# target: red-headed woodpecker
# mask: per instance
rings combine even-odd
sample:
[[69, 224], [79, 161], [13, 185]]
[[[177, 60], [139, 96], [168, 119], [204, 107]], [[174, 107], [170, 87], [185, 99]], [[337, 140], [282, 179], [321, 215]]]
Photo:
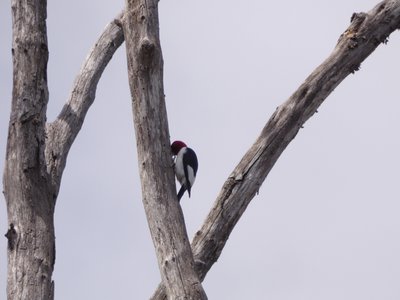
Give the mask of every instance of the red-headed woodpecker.
[[191, 193], [191, 189], [193, 185], [195, 180], [198, 167], [198, 162], [197, 157], [195, 153], [192, 149], [187, 147], [185, 143], [181, 141], [174, 141], [171, 146], [171, 150], [174, 157], [175, 155], [175, 166], [174, 166], [176, 178], [180, 182], [181, 186], [177, 196], [179, 201], [183, 195], [187, 189], [190, 198]]

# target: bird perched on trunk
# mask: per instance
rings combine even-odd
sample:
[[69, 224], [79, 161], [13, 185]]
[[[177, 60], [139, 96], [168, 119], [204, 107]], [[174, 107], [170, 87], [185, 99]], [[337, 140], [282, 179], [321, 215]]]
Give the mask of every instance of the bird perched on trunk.
[[175, 158], [175, 162], [174, 166], [175, 174], [177, 179], [181, 185], [180, 189], [177, 196], [179, 201], [183, 195], [187, 189], [190, 198], [191, 193], [191, 189], [195, 181], [196, 175], [198, 168], [198, 162], [197, 157], [194, 151], [190, 148], [182, 141], [174, 141], [171, 146], [172, 153]]

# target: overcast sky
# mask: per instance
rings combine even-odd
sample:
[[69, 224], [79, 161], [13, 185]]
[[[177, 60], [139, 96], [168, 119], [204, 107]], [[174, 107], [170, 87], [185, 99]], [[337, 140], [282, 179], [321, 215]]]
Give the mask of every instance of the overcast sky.
[[[280, 158], [234, 230], [219, 259], [205, 279], [204, 286], [209, 299], [346, 300], [400, 299], [400, 194], [399, 190], [400, 148], [399, 130], [400, 126], [399, 72], [400, 35], [396, 32], [361, 65], [361, 69], [342, 83], [305, 125]], [[272, 113], [332, 51], [340, 35], [348, 26], [353, 12], [369, 11], [378, 0], [304, 1], [209, 1], [160, 1], [160, 31], [165, 68], [165, 88], [171, 139], [182, 139], [197, 152], [200, 163], [197, 180], [190, 199], [185, 195], [181, 202], [190, 238], [199, 229], [227, 177], [256, 138]], [[160, 280], [155, 256], [141, 201], [133, 125], [126, 67], [124, 43], [106, 69], [97, 89], [96, 99], [70, 152], [63, 178], [55, 215], [57, 257], [54, 274], [56, 300], [148, 299]], [[48, 1], [48, 35], [50, 56], [48, 67], [49, 100], [48, 121], [55, 118], [66, 100], [82, 62], [107, 23], [123, 8], [124, 1]], [[3, 171], [12, 86], [10, 1], [0, 1], [0, 170]], [[5, 299], [6, 269], [6, 240], [3, 236], [7, 229], [5, 201], [0, 195], [0, 299]]]

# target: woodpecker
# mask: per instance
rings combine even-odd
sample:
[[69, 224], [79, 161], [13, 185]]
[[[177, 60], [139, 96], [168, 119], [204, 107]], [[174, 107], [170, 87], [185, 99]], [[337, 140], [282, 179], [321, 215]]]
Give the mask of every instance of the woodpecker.
[[175, 162], [174, 166], [175, 174], [177, 179], [181, 185], [180, 189], [177, 196], [179, 201], [187, 189], [190, 198], [191, 193], [191, 189], [195, 181], [196, 175], [198, 168], [198, 162], [197, 157], [194, 151], [190, 148], [182, 141], [174, 141], [171, 145], [171, 149], [172, 153], [175, 158]]

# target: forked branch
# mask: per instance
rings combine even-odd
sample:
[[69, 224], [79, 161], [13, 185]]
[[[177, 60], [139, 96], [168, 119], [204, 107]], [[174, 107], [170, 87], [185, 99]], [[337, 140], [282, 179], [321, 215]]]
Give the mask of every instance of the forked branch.
[[[192, 242], [192, 248], [199, 276], [203, 280], [211, 266], [217, 261], [230, 234], [246, 208], [257, 192], [277, 160], [289, 143], [293, 140], [304, 123], [314, 114], [317, 109], [333, 90], [350, 74], [358, 70], [360, 65], [376, 48], [380, 44], [386, 42], [390, 34], [400, 27], [400, 1], [383, 1], [369, 12], [354, 14], [351, 19], [351, 24], [345, 32], [341, 35], [337, 44], [331, 55], [318, 67], [311, 74], [292, 96], [280, 106], [276, 110], [270, 118], [258, 138], [239, 163], [225, 183], [201, 229], [197, 232]], [[160, 284], [151, 299], [153, 300], [166, 299], [164, 287]]]

